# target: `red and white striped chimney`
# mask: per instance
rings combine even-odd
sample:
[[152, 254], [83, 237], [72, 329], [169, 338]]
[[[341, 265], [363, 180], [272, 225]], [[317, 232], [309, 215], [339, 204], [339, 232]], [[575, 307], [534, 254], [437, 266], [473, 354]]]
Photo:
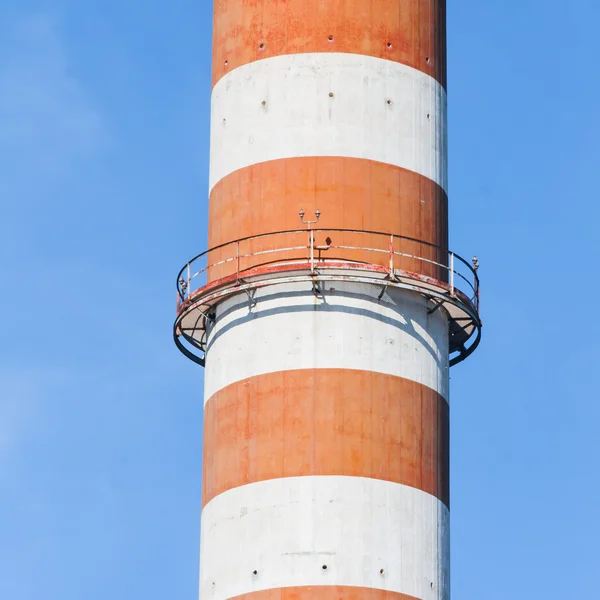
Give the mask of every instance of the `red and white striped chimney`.
[[[214, 0], [214, 27], [209, 236], [210, 251], [191, 261], [180, 273], [176, 342], [187, 355], [205, 366], [204, 466], [200, 588], [202, 600], [245, 598], [255, 600], [449, 600], [449, 366], [467, 356], [479, 342], [478, 281], [475, 270], [448, 251], [445, 0]], [[454, 275], [465, 278], [463, 293]]]

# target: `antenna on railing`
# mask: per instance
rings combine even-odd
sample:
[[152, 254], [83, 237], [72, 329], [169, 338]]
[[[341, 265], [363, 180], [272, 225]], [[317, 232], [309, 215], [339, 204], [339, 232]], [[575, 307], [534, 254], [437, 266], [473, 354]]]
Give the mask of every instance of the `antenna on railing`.
[[188, 283], [182, 278], [184, 277], [180, 277], [178, 281], [181, 293], [182, 300], [184, 299], [188, 285]]
[[310, 252], [310, 259], [311, 273], [314, 273], [314, 232], [312, 228], [312, 225], [318, 222], [321, 215], [320, 209], [315, 211], [315, 220], [304, 220], [305, 212], [302, 208], [299, 212], [300, 219], [302, 223], [307, 225], [307, 229], [309, 230], [309, 239], [308, 244]]
[[316, 220], [304, 220], [305, 212], [302, 208], [299, 212], [300, 219], [303, 224], [307, 224], [309, 229], [310, 229], [312, 224], [314, 224], [318, 222], [321, 215], [321, 211], [317, 209], [315, 213]]

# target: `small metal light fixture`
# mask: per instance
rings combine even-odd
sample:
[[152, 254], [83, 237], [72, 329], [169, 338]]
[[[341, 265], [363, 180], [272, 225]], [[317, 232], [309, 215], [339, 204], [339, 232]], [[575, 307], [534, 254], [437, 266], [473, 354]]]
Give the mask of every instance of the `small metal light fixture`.
[[188, 285], [186, 281], [182, 277], [179, 278], [179, 283], [182, 295], [185, 296]]
[[479, 260], [477, 256], [474, 256], [472, 260], [473, 265], [473, 269], [477, 272], [479, 268]]
[[302, 223], [307, 225], [309, 226], [318, 222], [321, 215], [321, 211], [317, 209], [315, 212], [315, 220], [305, 220], [304, 218], [306, 213], [302, 208], [299, 212], [299, 216]]

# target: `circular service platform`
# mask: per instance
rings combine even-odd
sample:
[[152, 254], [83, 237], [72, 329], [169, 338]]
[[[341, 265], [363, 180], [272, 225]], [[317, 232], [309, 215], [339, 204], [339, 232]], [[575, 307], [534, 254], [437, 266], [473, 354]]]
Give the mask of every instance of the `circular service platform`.
[[[448, 315], [450, 366], [457, 364], [469, 356], [479, 346], [482, 325], [479, 315], [479, 284], [477, 259], [473, 259], [473, 266], [456, 254], [419, 240], [378, 232], [342, 229], [302, 229], [252, 236], [213, 248], [197, 256], [184, 266], [177, 277], [177, 314], [174, 326], [174, 340], [179, 349], [192, 360], [204, 367], [207, 344], [207, 329], [213, 321], [216, 305], [235, 294], [246, 293], [250, 305], [255, 291], [269, 286], [307, 282], [316, 295], [327, 295], [325, 283], [338, 282], [375, 285], [381, 288], [380, 300], [389, 288], [403, 289], [420, 294], [430, 301], [430, 314], [441, 309]], [[340, 239], [340, 243], [333, 244], [332, 237]]]

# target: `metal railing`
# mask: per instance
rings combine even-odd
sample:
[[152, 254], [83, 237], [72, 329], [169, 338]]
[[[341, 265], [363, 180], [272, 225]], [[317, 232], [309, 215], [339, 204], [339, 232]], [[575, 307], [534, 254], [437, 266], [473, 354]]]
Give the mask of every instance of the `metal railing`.
[[[314, 274], [321, 267], [344, 264], [357, 268], [369, 265], [386, 269], [390, 277], [394, 278], [401, 274], [405, 276], [431, 280], [446, 286], [452, 297], [459, 291], [468, 298], [478, 313], [480, 284], [477, 270], [479, 265], [475, 257], [472, 265], [460, 256], [436, 245], [413, 238], [381, 232], [349, 229], [316, 228], [281, 231], [246, 237], [214, 247], [194, 257], [180, 271], [177, 278], [178, 308], [189, 298], [209, 283], [224, 277], [229, 277], [239, 281], [249, 272], [264, 267], [275, 267], [287, 265], [302, 264]], [[332, 243], [333, 234], [346, 238], [359, 237], [358, 243]], [[415, 261], [417, 268], [403, 269], [405, 261]], [[303, 235], [307, 237], [300, 243], [291, 243], [291, 238]], [[317, 244], [318, 236], [327, 236], [324, 244]], [[350, 259], [351, 253], [359, 253], [360, 260]], [[364, 244], [359, 241], [368, 237]], [[436, 276], [428, 275], [432, 270]], [[371, 260], [364, 260], [368, 256]]]

